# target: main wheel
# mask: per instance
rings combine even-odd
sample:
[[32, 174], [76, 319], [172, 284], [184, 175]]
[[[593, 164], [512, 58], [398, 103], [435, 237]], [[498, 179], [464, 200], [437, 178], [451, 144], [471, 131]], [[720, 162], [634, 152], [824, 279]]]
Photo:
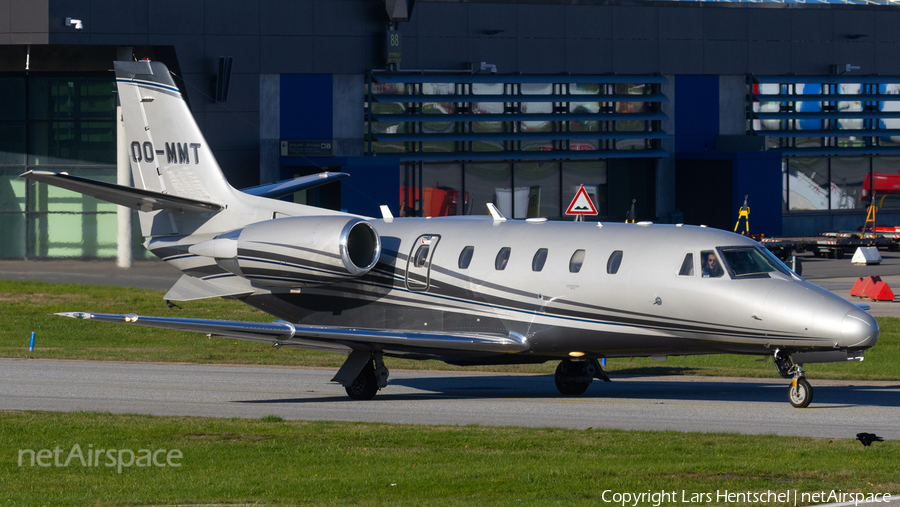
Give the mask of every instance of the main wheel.
[[796, 408], [806, 408], [812, 400], [813, 396], [813, 390], [808, 381], [805, 378], [801, 377], [796, 380], [796, 386], [793, 385], [788, 388], [788, 398], [791, 405]]
[[[582, 395], [587, 389], [591, 382], [581, 382], [574, 380], [573, 376], [574, 364], [570, 361], [565, 360], [560, 362], [555, 373], [555, 380], [556, 386], [560, 393], [566, 395]], [[570, 364], [566, 365], [567, 361]]]
[[372, 363], [371, 361], [366, 364], [362, 370], [350, 385], [345, 387], [345, 389], [349, 397], [356, 400], [369, 400], [373, 399], [378, 390], [377, 382]]

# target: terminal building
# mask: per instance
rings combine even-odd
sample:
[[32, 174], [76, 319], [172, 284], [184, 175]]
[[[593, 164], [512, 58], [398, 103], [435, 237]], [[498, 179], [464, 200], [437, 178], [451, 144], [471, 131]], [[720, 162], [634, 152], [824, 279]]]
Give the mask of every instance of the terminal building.
[[150, 58], [167, 64], [228, 179], [238, 189], [328, 170], [350, 173], [342, 182], [296, 194], [295, 201], [377, 217], [383, 203], [398, 217], [487, 214], [486, 203], [494, 203], [507, 217], [565, 219], [567, 207], [582, 184], [595, 202], [599, 221], [623, 221], [633, 203], [638, 220], [733, 228], [746, 195], [750, 211], [750, 232], [771, 235], [812, 235], [830, 229], [858, 229], [870, 204], [878, 206], [877, 223], [900, 225], [900, 30], [900, 8], [890, 4], [549, 0], [0, 0], [0, 258], [116, 257], [116, 206], [17, 177], [26, 170], [51, 170], [116, 182], [119, 154], [113, 60]]

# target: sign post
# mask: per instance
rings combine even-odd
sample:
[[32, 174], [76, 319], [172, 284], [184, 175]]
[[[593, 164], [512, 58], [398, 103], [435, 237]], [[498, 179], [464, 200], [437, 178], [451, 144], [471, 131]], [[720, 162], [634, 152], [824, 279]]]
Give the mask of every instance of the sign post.
[[566, 215], [572, 215], [576, 216], [576, 221], [583, 221], [583, 217], [586, 215], [598, 215], [597, 210], [589, 195], [582, 184], [576, 194], [566, 211]]

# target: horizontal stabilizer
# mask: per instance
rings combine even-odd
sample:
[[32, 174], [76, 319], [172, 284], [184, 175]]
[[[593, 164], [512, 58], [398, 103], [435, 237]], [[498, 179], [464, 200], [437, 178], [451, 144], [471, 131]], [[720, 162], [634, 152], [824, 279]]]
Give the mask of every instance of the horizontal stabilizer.
[[66, 174], [43, 171], [29, 171], [19, 176], [24, 178], [48, 184], [97, 198], [109, 202], [141, 211], [151, 211], [167, 209], [190, 213], [205, 213], [222, 211], [223, 206], [213, 203], [165, 194], [158, 192], [119, 185]]
[[184, 274], [168, 292], [163, 299], [175, 301], [187, 301], [219, 297], [233, 296], [251, 294], [254, 290], [246, 279], [235, 276], [224, 277], [208, 281]]
[[349, 173], [333, 172], [324, 172], [269, 184], [246, 188], [240, 191], [251, 195], [268, 198], [277, 198], [300, 191], [316, 187], [348, 177]]
[[521, 352], [529, 349], [531, 345], [525, 337], [514, 333], [508, 335], [471, 333], [442, 333], [394, 330], [389, 331], [294, 324], [283, 321], [268, 323], [158, 317], [129, 314], [105, 314], [81, 312], [56, 313], [56, 315], [79, 319], [123, 323], [142, 326], [200, 332], [214, 336], [314, 349], [342, 348], [346, 350], [350, 345], [379, 345], [389, 349], [435, 353], [441, 351], [476, 351], [500, 353]]

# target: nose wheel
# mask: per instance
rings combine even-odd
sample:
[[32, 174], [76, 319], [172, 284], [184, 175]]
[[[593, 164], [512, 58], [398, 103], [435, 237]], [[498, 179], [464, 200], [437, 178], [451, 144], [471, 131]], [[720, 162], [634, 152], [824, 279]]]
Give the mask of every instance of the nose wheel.
[[806, 408], [812, 400], [813, 396], [813, 389], [807, 380], [802, 376], [801, 376], [792, 380], [792, 384], [788, 390], [788, 399], [791, 405], [796, 408]]
[[791, 385], [788, 389], [788, 400], [791, 405], [796, 408], [806, 408], [811, 402], [813, 398], [813, 388], [805, 378], [802, 365], [794, 364], [790, 357], [780, 350], [776, 350], [773, 355], [774, 363], [778, 372], [782, 377], [791, 379]]

